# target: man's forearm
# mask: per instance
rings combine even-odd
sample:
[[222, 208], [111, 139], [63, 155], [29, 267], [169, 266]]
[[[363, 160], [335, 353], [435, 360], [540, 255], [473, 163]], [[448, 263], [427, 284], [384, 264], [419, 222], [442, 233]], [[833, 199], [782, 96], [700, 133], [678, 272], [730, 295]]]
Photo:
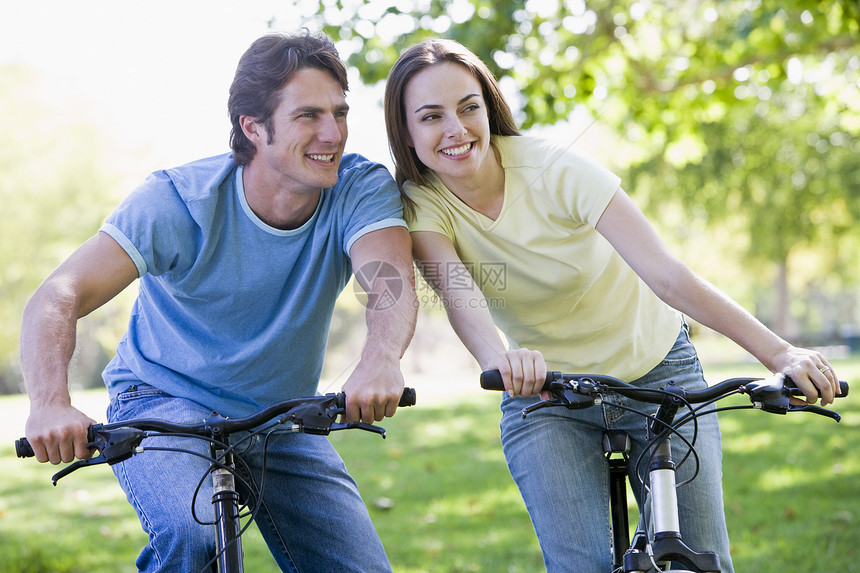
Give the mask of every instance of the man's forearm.
[[388, 282], [392, 277], [377, 278], [370, 286], [371, 292], [386, 293], [387, 296], [374, 299], [373, 304], [368, 304], [366, 308], [367, 337], [364, 352], [377, 356], [390, 356], [398, 361], [403, 356], [413, 336], [417, 319], [417, 301], [414, 285], [414, 275], [411, 265], [407, 267], [402, 264], [392, 264], [392, 268], [396, 268], [400, 278], [401, 289], [399, 293], [390, 291]]
[[77, 315], [69, 298], [52, 286], [46, 284], [41, 287], [26, 305], [23, 316], [20, 340], [20, 353], [22, 369], [27, 391], [34, 406], [45, 404], [65, 405], [70, 403], [68, 384], [68, 367], [75, 349]]

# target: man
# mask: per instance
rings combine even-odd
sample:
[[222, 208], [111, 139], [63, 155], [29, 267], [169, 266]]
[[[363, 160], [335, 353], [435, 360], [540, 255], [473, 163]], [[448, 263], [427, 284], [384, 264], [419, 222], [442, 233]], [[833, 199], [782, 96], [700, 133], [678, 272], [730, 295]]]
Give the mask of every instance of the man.
[[[66, 376], [74, 348], [76, 321], [113, 298], [137, 278], [141, 281], [128, 328], [103, 376], [111, 398], [108, 421], [145, 417], [185, 423], [200, 421], [213, 410], [230, 417], [245, 416], [273, 402], [316, 393], [331, 315], [338, 295], [355, 269], [371, 263], [397, 269], [406, 287], [391, 305], [367, 305], [367, 339], [359, 361], [342, 389], [347, 395], [347, 421], [373, 422], [394, 414], [404, 385], [398, 362], [414, 331], [416, 311], [409, 240], [395, 184], [385, 168], [343, 151], [347, 135], [346, 72], [329, 37], [306, 34], [291, 36], [271, 35], [258, 39], [241, 58], [228, 98], [233, 153], [154, 173], [115, 210], [102, 228], [54, 271], [38, 289], [25, 309], [21, 337], [22, 366], [32, 406], [26, 432], [38, 460], [55, 464], [92, 456], [86, 448], [86, 428], [94, 421], [71, 405]], [[267, 450], [265, 497], [256, 522], [283, 571], [390, 571], [386, 556], [352, 479], [325, 437], [296, 434], [279, 434], [251, 441], [242, 455], [259, 482], [264, 444]], [[197, 483], [209, 464], [185, 453], [151, 452], [112, 466], [150, 539], [137, 561], [140, 571], [200, 572], [215, 553], [212, 526], [197, 524], [189, 508]], [[197, 514], [212, 515], [208, 499], [198, 499]], [[189, 450], [188, 440], [168, 444]], [[367, 292], [380, 287], [365, 279]]]

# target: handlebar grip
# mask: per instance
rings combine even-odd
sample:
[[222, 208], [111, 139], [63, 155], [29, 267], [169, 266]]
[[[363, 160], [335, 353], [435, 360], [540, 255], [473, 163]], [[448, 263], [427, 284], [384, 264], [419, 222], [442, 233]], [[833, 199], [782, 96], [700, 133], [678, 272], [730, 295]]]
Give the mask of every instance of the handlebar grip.
[[480, 382], [481, 388], [487, 390], [500, 391], [504, 391], [504, 386], [500, 371], [498, 370], [491, 370], [489, 371], [483, 371], [480, 376]]
[[17, 457], [21, 458], [34, 457], [35, 455], [33, 450], [26, 437], [23, 437], [15, 441], [15, 448]]
[[[801, 396], [802, 394], [794, 382], [790, 377], [786, 376], [785, 381], [786, 388], [790, 390], [791, 395], [796, 396]], [[849, 385], [847, 381], [840, 380], [839, 383], [840, 393], [835, 396], [837, 398], [843, 398], [847, 396], [849, 392]]]
[[398, 405], [400, 407], [414, 406], [416, 403], [416, 392], [414, 388], [409, 387], [405, 387], [404, 389]]
[[[486, 390], [501, 391], [505, 390], [503, 381], [499, 370], [489, 370], [481, 373], [480, 380], [481, 387]], [[542, 389], [542, 390], [546, 391], [550, 389], [550, 383], [555, 380], [560, 376], [560, 372], [548, 372], [546, 376], [546, 381]]]
[[[26, 437], [23, 437], [15, 441], [16, 456], [19, 458], [35, 457], [35, 453]], [[93, 426], [92, 425], [88, 427], [87, 436], [88, 442], [93, 442], [94, 436]]]

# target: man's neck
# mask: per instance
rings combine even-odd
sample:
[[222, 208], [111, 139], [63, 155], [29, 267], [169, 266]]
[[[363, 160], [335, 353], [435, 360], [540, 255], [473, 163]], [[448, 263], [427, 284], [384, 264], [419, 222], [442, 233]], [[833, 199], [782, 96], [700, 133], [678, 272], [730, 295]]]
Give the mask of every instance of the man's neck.
[[263, 175], [260, 170], [255, 170], [252, 162], [244, 166], [242, 175], [245, 197], [249, 207], [263, 222], [272, 227], [284, 230], [295, 229], [300, 227], [310, 219], [315, 211], [320, 199], [321, 189], [298, 192], [284, 185], [281, 180]]

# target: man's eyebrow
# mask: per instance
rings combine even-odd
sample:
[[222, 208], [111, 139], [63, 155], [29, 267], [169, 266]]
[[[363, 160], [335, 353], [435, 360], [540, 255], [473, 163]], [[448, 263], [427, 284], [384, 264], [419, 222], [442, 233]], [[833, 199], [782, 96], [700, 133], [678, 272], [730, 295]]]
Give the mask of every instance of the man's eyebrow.
[[[318, 106], [310, 105], [303, 106], [298, 106], [292, 110], [292, 114], [317, 113], [317, 114], [326, 112], [326, 108]], [[342, 104], [334, 107], [334, 112], [345, 112], [350, 109], [348, 104]]]
[[[442, 105], [438, 104], [425, 104], [414, 111], [413, 113], [417, 113], [427, 109], [439, 109], [443, 107]], [[457, 102], [457, 105], [460, 105], [473, 98], [479, 97], [480, 94], [474, 93], [473, 94], [469, 94], [462, 98]]]

